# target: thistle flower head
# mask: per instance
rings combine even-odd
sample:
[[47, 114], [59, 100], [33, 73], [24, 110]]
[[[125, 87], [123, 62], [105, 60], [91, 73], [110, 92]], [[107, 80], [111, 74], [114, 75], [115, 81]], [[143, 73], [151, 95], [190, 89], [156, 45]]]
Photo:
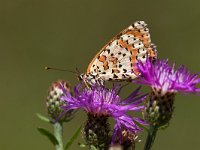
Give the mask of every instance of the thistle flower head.
[[200, 91], [200, 88], [197, 87], [197, 84], [200, 83], [200, 78], [198, 78], [197, 74], [191, 74], [184, 66], [180, 66], [177, 70], [174, 69], [175, 65], [174, 63], [171, 67], [168, 63], [168, 60], [158, 60], [155, 62], [153, 62], [148, 59], [145, 63], [139, 62], [138, 65], [138, 69], [141, 74], [141, 75], [138, 80], [135, 81], [135, 82], [146, 85], [150, 86], [152, 88], [152, 92], [149, 94], [149, 98], [147, 102], [146, 102], [144, 114], [145, 118], [150, 124], [150, 125], [157, 126], [163, 126], [169, 123], [170, 120], [172, 116], [174, 108], [174, 101], [176, 93], [180, 92], [183, 93], [196, 93]]
[[200, 79], [197, 74], [191, 74], [183, 65], [179, 66], [177, 70], [174, 69], [175, 65], [174, 63], [171, 67], [168, 63], [168, 60], [158, 60], [154, 63], [148, 59], [145, 63], [139, 62], [138, 65], [138, 69], [141, 74], [141, 77], [136, 82], [147, 85], [151, 86], [154, 90], [159, 91], [164, 95], [167, 92], [178, 93], [176, 92], [187, 93], [196, 93], [200, 91], [200, 88], [197, 88], [197, 84], [200, 83]]
[[134, 91], [130, 96], [123, 100], [121, 99], [119, 95], [118, 95], [121, 88], [120, 86], [115, 86], [111, 89], [97, 85], [91, 88], [92, 89], [83, 88], [80, 84], [74, 88], [74, 90], [75, 96], [73, 97], [70, 93], [63, 89], [64, 93], [65, 93], [63, 97], [62, 97], [68, 104], [69, 105], [63, 107], [64, 111], [67, 112], [70, 110], [75, 109], [79, 109], [81, 108], [86, 111], [89, 115], [91, 118], [91, 116], [99, 118], [104, 117], [106, 118], [111, 117], [116, 121], [116, 123], [113, 135], [113, 139], [112, 141], [114, 142], [117, 135], [121, 133], [122, 128], [134, 133], [136, 133], [141, 130], [135, 123], [134, 121], [138, 122], [142, 124], [146, 124], [143, 121], [138, 118], [132, 118], [132, 117], [125, 114], [129, 111], [139, 111], [145, 107], [138, 105], [145, 99], [146, 95], [141, 95], [140, 91], [139, 93], [139, 88]]

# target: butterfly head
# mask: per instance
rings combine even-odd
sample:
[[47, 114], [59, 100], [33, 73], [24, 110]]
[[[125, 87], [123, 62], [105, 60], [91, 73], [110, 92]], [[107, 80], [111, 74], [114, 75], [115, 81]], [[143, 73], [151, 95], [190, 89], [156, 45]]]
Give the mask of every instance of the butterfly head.
[[80, 82], [84, 82], [86, 85], [87, 86], [93, 86], [97, 84], [102, 85], [104, 85], [104, 80], [103, 80], [100, 78], [99, 77], [97, 74], [87, 73], [89, 74], [83, 73], [79, 75], [78, 74], [78, 79]]
[[86, 75], [85, 73], [80, 73], [82, 74], [77, 74], [78, 81], [83, 81]]

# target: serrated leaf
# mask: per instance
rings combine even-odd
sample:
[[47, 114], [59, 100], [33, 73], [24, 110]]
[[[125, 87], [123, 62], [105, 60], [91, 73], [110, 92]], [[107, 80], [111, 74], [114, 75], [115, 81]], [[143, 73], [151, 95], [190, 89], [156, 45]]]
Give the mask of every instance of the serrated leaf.
[[56, 138], [52, 133], [45, 129], [40, 127], [37, 128], [37, 129], [41, 134], [45, 136], [50, 140], [53, 145], [58, 145], [59, 144], [57, 139]]
[[36, 113], [36, 116], [41, 120], [45, 122], [49, 122], [50, 123], [51, 122], [50, 119], [49, 119], [46, 117], [38, 113]]
[[67, 150], [72, 144], [76, 139], [78, 136], [81, 130], [82, 126], [80, 126], [76, 131], [69, 141], [67, 143], [65, 146], [64, 150]]

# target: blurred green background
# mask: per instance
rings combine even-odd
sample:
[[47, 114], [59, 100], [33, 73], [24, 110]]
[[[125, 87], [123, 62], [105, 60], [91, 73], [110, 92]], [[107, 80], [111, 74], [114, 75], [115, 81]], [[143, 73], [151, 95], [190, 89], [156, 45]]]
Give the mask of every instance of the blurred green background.
[[[147, 1], [133, 0], [75, 0], [0, 0], [0, 89], [1, 93], [0, 108], [0, 116], [1, 120], [0, 129], [0, 150], [34, 150], [38, 149], [45, 150], [53, 150], [54, 148], [45, 137], [41, 136], [36, 130], [36, 126], [50, 127], [36, 118], [35, 113], [39, 112], [46, 115], [45, 104], [45, 99], [48, 88], [52, 82], [61, 79], [69, 80], [73, 86], [77, 82], [76, 77], [72, 74], [56, 71], [44, 71], [44, 65], [74, 70], [77, 66], [82, 72], [86, 71], [87, 66], [96, 53], [100, 50], [103, 45], [117, 33], [135, 21], [140, 20], [146, 21], [149, 25], [152, 41], [156, 44], [160, 58], [169, 58], [170, 61], [179, 64], [184, 64], [194, 72], [199, 72], [200, 68], [199, 60], [200, 52], [199, 44], [200, 26], [200, 0], [195, 0], [191, 1], [185, 0], [151, 0]], [[167, 130], [160, 131], [156, 140], [153, 150], [178, 150], [199, 149], [200, 143], [200, 120], [199, 116], [200, 112], [200, 98], [196, 96], [178, 95], [176, 98], [176, 105], [175, 114]], [[74, 120], [65, 126], [65, 137], [66, 141], [85, 119], [85, 113], [79, 112]], [[136, 145], [138, 150], [143, 149], [145, 133], [141, 135], [142, 142]], [[82, 140], [78, 139], [71, 149], [79, 149], [76, 143]]]

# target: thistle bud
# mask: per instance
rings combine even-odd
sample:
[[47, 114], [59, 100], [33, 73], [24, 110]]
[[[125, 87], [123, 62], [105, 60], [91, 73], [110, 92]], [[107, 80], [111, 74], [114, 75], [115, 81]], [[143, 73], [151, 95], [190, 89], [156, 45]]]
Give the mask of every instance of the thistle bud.
[[[63, 107], [67, 105], [66, 101], [64, 101], [60, 98], [63, 96], [63, 90], [62, 90], [60, 85], [62, 84], [63, 88], [67, 91], [70, 92], [70, 90], [69, 83], [63, 80], [60, 80], [56, 82], [53, 82], [49, 89], [47, 98], [46, 99], [46, 104], [48, 112], [48, 113], [53, 120], [57, 119], [63, 112], [62, 106]], [[71, 117], [73, 111], [69, 111], [69, 112], [64, 114], [59, 120], [60, 121], [64, 121]]]

